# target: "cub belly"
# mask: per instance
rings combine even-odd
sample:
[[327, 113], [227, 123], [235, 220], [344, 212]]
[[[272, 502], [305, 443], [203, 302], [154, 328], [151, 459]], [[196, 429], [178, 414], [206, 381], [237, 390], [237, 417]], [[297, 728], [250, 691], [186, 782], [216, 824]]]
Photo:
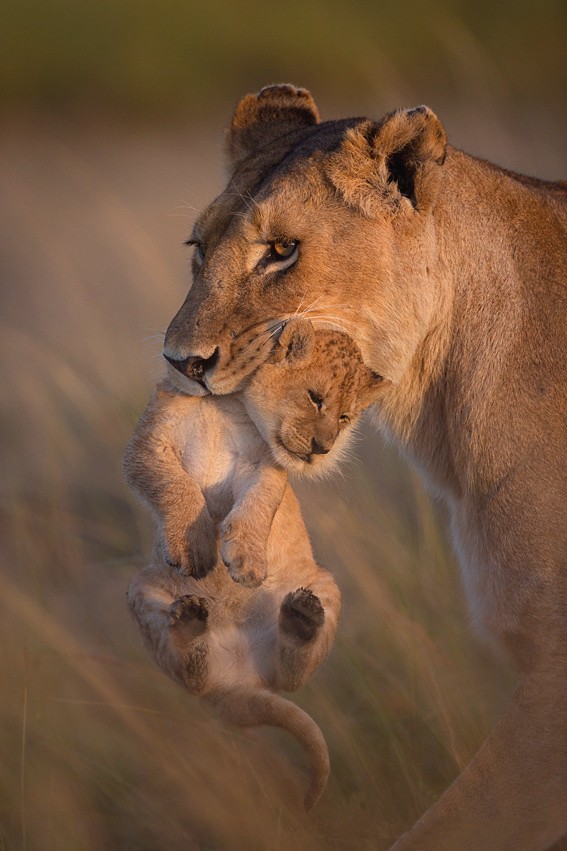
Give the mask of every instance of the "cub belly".
[[213, 622], [208, 627], [207, 643], [209, 656], [209, 676], [205, 689], [205, 693], [220, 686], [223, 690], [245, 686], [257, 687], [268, 687], [272, 685], [274, 677], [274, 661], [277, 637], [277, 617], [275, 623], [262, 625], [246, 623], [241, 625], [229, 624], [215, 629]]
[[201, 398], [198, 405], [192, 406], [190, 415], [186, 416], [183, 425], [183, 433], [179, 435], [183, 467], [204, 491], [223, 490], [223, 485], [232, 489], [232, 483], [236, 482], [243, 469], [248, 470], [265, 458], [267, 448], [256, 428], [246, 413], [241, 402], [235, 398], [222, 399]]

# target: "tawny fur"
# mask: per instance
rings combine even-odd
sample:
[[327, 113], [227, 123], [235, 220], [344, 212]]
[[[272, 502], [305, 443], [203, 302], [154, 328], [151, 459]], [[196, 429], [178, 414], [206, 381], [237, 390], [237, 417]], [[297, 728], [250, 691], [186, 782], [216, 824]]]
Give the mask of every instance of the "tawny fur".
[[[291, 87], [273, 87], [262, 92], [264, 123], [248, 105], [228, 132], [227, 152], [238, 150], [226, 190], [200, 216], [195, 229], [203, 261], [195, 260], [190, 294], [168, 328], [164, 351], [174, 358], [217, 356], [204, 370], [202, 384], [215, 394], [231, 391], [231, 338], [251, 328], [298, 314], [353, 334], [367, 363], [387, 380], [375, 411], [375, 422], [402, 447], [447, 504], [472, 615], [479, 628], [509, 653], [518, 671], [518, 685], [508, 710], [468, 768], [411, 831], [399, 841], [395, 849], [515, 849], [544, 849], [567, 831], [567, 403], [567, 186], [520, 176], [474, 158], [446, 144], [443, 126], [427, 107], [393, 113], [379, 122], [356, 119], [320, 123], [313, 105], [309, 124], [304, 117], [311, 101], [298, 94], [301, 118], [289, 106]], [[263, 261], [275, 239], [299, 240], [298, 259], [283, 273]]]
[[[340, 604], [339, 590], [329, 573], [316, 564], [296, 499], [287, 481], [286, 468], [299, 472], [332, 466], [351, 427], [339, 419], [349, 416], [351, 426], [380, 389], [380, 383], [364, 365], [356, 345], [345, 334], [321, 330], [316, 334], [307, 320], [294, 320], [269, 341], [270, 359], [247, 384], [240, 396], [199, 398], [185, 395], [168, 379], [158, 386], [128, 446], [125, 461], [126, 479], [154, 510], [160, 532], [152, 565], [135, 575], [128, 592], [129, 605], [151, 654], [162, 670], [190, 691], [209, 700], [227, 720], [243, 725], [276, 724], [296, 735], [310, 753], [311, 783], [304, 803], [310, 809], [324, 789], [329, 770], [328, 750], [318, 726], [299, 708], [274, 692], [297, 690], [327, 655], [334, 637]], [[247, 406], [266, 427], [265, 442], [247, 413]], [[324, 444], [325, 454], [312, 454], [312, 440]], [[282, 464], [275, 463], [270, 447]]]

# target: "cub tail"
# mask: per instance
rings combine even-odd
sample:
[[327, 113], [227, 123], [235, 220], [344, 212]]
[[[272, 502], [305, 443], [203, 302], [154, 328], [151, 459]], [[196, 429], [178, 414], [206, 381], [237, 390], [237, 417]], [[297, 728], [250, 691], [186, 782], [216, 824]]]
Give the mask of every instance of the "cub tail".
[[330, 763], [328, 749], [324, 736], [316, 723], [305, 711], [289, 700], [262, 688], [235, 688], [221, 694], [217, 693], [208, 696], [223, 719], [242, 727], [266, 725], [280, 727], [293, 735], [303, 746], [307, 752], [310, 762], [309, 783], [304, 799], [305, 810], [310, 811], [319, 800], [326, 786], [330, 770]]

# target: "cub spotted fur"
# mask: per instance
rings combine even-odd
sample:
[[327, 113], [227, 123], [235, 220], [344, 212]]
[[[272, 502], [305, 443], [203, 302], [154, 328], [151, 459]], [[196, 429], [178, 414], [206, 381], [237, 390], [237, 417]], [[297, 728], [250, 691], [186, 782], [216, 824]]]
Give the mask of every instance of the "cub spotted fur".
[[[360, 117], [320, 122], [314, 101], [306, 90], [286, 85], [269, 87], [240, 101], [227, 131], [229, 186], [198, 218], [191, 240], [196, 243], [191, 290], [167, 331], [164, 353], [192, 381], [196, 392], [228, 393], [243, 379], [242, 371], [233, 372], [232, 340], [249, 329], [303, 312], [311, 320], [351, 332], [367, 364], [386, 379], [374, 416], [384, 433], [396, 440], [448, 506], [465, 588], [476, 623], [508, 652], [518, 672], [518, 686], [502, 719], [466, 770], [396, 848], [423, 851], [501, 849], [528, 851], [545, 848], [567, 832], [567, 457], [567, 186], [511, 173], [448, 145], [442, 124], [428, 107], [397, 111], [378, 121]], [[249, 347], [247, 368], [253, 369], [264, 356]]]
[[[311, 758], [311, 780], [305, 803], [309, 809], [323, 792], [329, 769], [327, 746], [319, 729], [306, 713], [274, 692], [297, 690], [326, 656], [334, 638], [340, 603], [339, 589], [330, 574], [315, 562], [295, 495], [288, 483], [286, 470], [309, 471], [332, 465], [362, 409], [380, 392], [380, 381], [364, 365], [356, 346], [344, 334], [321, 330], [315, 334], [309, 322], [295, 319], [282, 330], [268, 361], [248, 383], [240, 396], [195, 398], [182, 393], [168, 380], [159, 385], [135, 432], [125, 455], [127, 480], [155, 511], [162, 541], [156, 545], [153, 563], [135, 576], [128, 591], [129, 605], [152, 657], [166, 673], [190, 691], [210, 701], [226, 719], [242, 725], [275, 724], [291, 732], [304, 744]], [[274, 345], [273, 329], [259, 338], [268, 349]], [[253, 423], [261, 423], [263, 438]]]

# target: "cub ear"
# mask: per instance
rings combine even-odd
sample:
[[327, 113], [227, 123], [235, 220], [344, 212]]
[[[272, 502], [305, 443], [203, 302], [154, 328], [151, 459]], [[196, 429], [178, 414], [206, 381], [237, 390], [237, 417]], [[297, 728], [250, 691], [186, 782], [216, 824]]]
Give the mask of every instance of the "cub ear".
[[302, 366], [311, 356], [314, 350], [315, 342], [315, 334], [312, 324], [306, 319], [294, 319], [285, 324], [272, 355], [273, 362], [295, 367]]
[[348, 131], [339, 151], [329, 157], [328, 172], [330, 179], [350, 205], [358, 207], [366, 215], [372, 218], [389, 210], [392, 214], [408, 203], [419, 212], [425, 212], [434, 202], [440, 185], [442, 166], [445, 160], [447, 140], [445, 130], [432, 110], [425, 105], [412, 109], [393, 112], [377, 124], [367, 119]]
[[238, 104], [226, 134], [225, 149], [230, 163], [234, 169], [245, 159], [261, 147], [292, 131], [317, 124], [319, 120], [316, 104], [308, 91], [288, 84], [266, 86], [256, 95], [248, 94]]
[[383, 376], [367, 367], [365, 369], [365, 377], [361, 385], [360, 392], [360, 398], [363, 409], [376, 401], [381, 395], [385, 385], [389, 383]]

